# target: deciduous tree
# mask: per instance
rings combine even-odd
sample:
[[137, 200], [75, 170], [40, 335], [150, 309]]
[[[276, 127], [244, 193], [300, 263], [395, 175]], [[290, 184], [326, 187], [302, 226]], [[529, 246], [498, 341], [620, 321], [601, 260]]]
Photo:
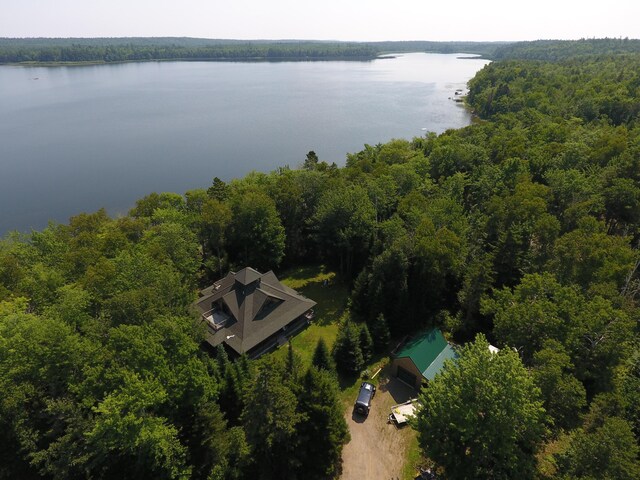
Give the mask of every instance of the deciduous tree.
[[489, 342], [480, 334], [474, 342], [462, 347], [458, 360], [446, 362], [444, 368], [420, 395], [421, 408], [412, 424], [417, 431], [420, 445], [425, 454], [445, 470], [448, 479], [491, 478], [496, 479], [533, 478], [535, 470], [535, 454], [545, 431], [545, 414], [538, 389], [516, 353], [507, 347], [496, 354], [489, 352]]
[[609, 417], [604, 419], [603, 424], [591, 430], [578, 430], [572, 434], [569, 448], [564, 454], [558, 455], [559, 471], [570, 479], [583, 480], [601, 479], [634, 480], [640, 477], [640, 464], [638, 457], [640, 450], [629, 423], [619, 417]]

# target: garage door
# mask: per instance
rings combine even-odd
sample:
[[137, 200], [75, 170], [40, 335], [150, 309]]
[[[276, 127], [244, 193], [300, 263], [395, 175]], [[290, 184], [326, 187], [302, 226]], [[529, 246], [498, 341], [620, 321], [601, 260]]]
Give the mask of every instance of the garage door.
[[398, 366], [397, 372], [397, 376], [399, 379], [415, 388], [416, 383], [416, 376], [407, 370], [402, 367]]

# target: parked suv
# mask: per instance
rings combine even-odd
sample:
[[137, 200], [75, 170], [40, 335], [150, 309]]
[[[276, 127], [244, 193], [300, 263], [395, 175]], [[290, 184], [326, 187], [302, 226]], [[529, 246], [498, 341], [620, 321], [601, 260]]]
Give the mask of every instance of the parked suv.
[[363, 382], [359, 391], [357, 399], [354, 406], [354, 410], [358, 413], [363, 415], [368, 416], [371, 406], [371, 402], [374, 396], [376, 391], [376, 387], [372, 384], [368, 382]]

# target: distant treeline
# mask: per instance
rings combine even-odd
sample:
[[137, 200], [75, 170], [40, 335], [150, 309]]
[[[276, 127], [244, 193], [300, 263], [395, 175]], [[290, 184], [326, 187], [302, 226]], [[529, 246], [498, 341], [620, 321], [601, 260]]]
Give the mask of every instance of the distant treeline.
[[640, 115], [640, 55], [634, 54], [599, 56], [572, 58], [556, 62], [542, 62], [523, 60], [509, 60], [494, 62], [481, 70], [469, 83], [470, 92], [467, 101], [474, 111], [484, 119], [499, 115], [505, 115], [529, 109], [535, 100], [536, 109], [551, 117], [577, 118], [586, 121], [595, 121], [599, 119], [613, 126], [635, 123]]
[[178, 37], [139, 37], [114, 38], [0, 38], [0, 63], [20, 63], [111, 62], [157, 60], [267, 60], [290, 59], [371, 59], [383, 53], [395, 53], [420, 51], [438, 53], [468, 53], [490, 57], [505, 42], [446, 42], [412, 41], [358, 43], [284, 40], [277, 41], [255, 40], [251, 41]]
[[0, 38], [0, 63], [66, 63], [89, 62], [100, 63], [155, 60], [318, 60], [340, 59], [369, 60], [383, 54], [408, 52], [453, 53], [476, 54], [492, 60], [519, 59], [524, 60], [560, 61], [570, 58], [600, 55], [612, 55], [630, 53], [640, 53], [640, 40], [611, 38], [568, 41], [558, 40], [543, 40], [527, 42], [444, 42], [422, 41], [351, 42], [278, 40], [250, 40], [207, 39], [183, 37], [125, 37], [117, 38]]
[[458, 53], [464, 53], [481, 55], [485, 57], [491, 58], [497, 49], [510, 44], [506, 42], [446, 42], [424, 41], [391, 41], [387, 42], [372, 42], [367, 44], [373, 47], [381, 53], [420, 52], [441, 53], [445, 54]]
[[556, 40], [543, 40], [506, 44], [498, 47], [491, 55], [494, 60], [510, 59], [533, 60], [556, 61], [583, 56], [596, 55], [611, 55], [627, 53], [640, 53], [640, 39], [605, 38], [603, 39], [584, 39], [572, 41]]
[[194, 39], [183, 38], [177, 39], [161, 38], [127, 38], [125, 39], [0, 39], [0, 63], [14, 63], [103, 62], [143, 61], [148, 60], [251, 60], [306, 59], [333, 59], [337, 58], [356, 59], [374, 59], [378, 52], [371, 46], [364, 44], [317, 42], [266, 42], [254, 41], [250, 42]]

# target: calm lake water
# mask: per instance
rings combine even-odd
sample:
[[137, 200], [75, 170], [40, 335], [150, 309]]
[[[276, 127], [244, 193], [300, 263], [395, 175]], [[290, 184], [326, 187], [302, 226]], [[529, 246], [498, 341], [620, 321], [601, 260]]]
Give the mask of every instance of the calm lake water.
[[9, 230], [42, 229], [49, 219], [65, 223], [71, 215], [104, 207], [113, 215], [125, 213], [137, 199], [153, 191], [182, 192], [209, 186], [214, 175], [228, 181], [254, 170], [267, 172], [284, 165], [299, 167], [310, 149], [315, 151], [321, 160], [343, 164], [347, 153], [361, 150], [364, 145], [423, 135], [425, 130], [438, 132], [467, 125], [472, 120], [464, 108], [449, 99], [488, 61], [446, 55], [417, 53], [364, 62], [345, 61], [260, 63], [162, 62], [73, 67], [0, 67], [0, 235]]

